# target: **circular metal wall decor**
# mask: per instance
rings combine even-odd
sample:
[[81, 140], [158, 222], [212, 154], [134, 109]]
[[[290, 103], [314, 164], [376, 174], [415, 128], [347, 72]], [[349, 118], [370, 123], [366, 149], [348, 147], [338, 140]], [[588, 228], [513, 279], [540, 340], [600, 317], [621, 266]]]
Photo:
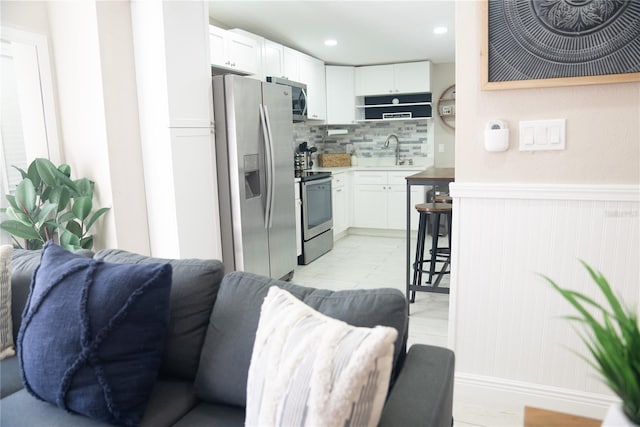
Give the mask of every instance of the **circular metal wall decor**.
[[456, 99], [455, 85], [452, 85], [445, 89], [438, 100], [437, 109], [439, 118], [441, 119], [443, 124], [451, 129], [455, 130], [455, 97]]
[[640, 72], [640, 0], [490, 0], [488, 4], [488, 82], [494, 82], [608, 75]]

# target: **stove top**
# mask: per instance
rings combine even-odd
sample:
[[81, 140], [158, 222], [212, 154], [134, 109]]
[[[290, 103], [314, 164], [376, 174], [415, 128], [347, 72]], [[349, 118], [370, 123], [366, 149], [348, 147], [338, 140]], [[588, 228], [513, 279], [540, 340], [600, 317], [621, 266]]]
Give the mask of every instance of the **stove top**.
[[306, 171], [295, 171], [295, 177], [301, 179], [301, 181], [307, 181], [325, 178], [331, 176], [331, 172], [310, 171], [304, 170]]

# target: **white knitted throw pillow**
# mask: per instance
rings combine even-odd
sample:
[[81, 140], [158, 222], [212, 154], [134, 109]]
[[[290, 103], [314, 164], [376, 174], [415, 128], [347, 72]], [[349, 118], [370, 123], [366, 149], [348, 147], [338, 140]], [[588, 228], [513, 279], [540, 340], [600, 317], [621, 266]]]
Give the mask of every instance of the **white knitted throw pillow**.
[[11, 265], [12, 245], [2, 245], [0, 248], [0, 360], [15, 355], [13, 336], [13, 330], [11, 312]]
[[263, 304], [248, 375], [246, 417], [245, 426], [295, 426], [336, 427], [377, 426], [388, 390], [394, 348], [397, 332], [394, 328], [379, 326], [372, 328], [355, 327], [317, 312], [287, 292], [274, 286], [270, 290]]

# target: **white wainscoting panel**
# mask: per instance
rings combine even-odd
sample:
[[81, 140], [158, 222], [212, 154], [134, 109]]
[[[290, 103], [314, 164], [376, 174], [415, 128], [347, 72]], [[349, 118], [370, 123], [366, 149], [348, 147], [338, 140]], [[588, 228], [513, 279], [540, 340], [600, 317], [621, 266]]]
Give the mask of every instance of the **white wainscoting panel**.
[[579, 261], [583, 260], [604, 274], [627, 306], [640, 308], [640, 187], [625, 185], [616, 186], [506, 185], [455, 183], [450, 186], [454, 201], [454, 214], [449, 337], [449, 344], [456, 352], [456, 387], [462, 388], [492, 390], [504, 398], [505, 389], [520, 403], [545, 403], [547, 408], [563, 410], [569, 406], [572, 412], [592, 416], [601, 414], [612, 399], [610, 391], [601, 382], [592, 368], [575, 353], [586, 355], [587, 351], [574, 328], [563, 316], [576, 314], [574, 310], [539, 274], [547, 275], [561, 285], [584, 293], [599, 301], [603, 301], [597, 288]]

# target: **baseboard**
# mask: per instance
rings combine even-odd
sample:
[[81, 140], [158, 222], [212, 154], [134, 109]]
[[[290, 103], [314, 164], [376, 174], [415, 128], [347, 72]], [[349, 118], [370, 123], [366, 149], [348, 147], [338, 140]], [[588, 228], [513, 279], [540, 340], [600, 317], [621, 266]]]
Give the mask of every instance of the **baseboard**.
[[467, 403], [498, 406], [504, 410], [516, 412], [520, 411], [526, 406], [548, 409], [591, 418], [604, 419], [608, 408], [611, 404], [619, 400], [613, 396], [585, 392], [543, 385], [464, 373], [456, 373], [454, 390], [455, 395], [454, 402], [458, 399]]

